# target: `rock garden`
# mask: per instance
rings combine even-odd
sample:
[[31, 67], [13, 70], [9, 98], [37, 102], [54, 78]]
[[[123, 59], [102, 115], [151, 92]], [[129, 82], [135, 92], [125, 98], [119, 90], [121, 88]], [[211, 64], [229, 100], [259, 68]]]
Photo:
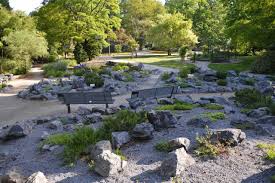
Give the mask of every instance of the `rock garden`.
[[[235, 75], [225, 79], [233, 86], [232, 80], [237, 81], [237, 87], [245, 86], [234, 93], [233, 97], [228, 98], [221, 95], [208, 97], [202, 95], [198, 100], [184, 93], [175, 94], [170, 98], [129, 99], [129, 103], [108, 108], [95, 107], [91, 108], [79, 107], [75, 113], [64, 115], [58, 115], [24, 121], [19, 121], [13, 125], [3, 127], [0, 131], [0, 167], [1, 181], [31, 182], [168, 182], [270, 182], [274, 179], [275, 143], [275, 106], [273, 93], [268, 86], [253, 87], [241, 83], [243, 74]], [[126, 67], [125, 65], [120, 64], [95, 72], [81, 66], [74, 69], [74, 73], [81, 73], [77, 81], [85, 86], [76, 88], [87, 89], [87, 75], [95, 74], [106, 81], [110, 80], [114, 81], [125, 82], [123, 72], [113, 71], [120, 67]], [[74, 80], [63, 80], [58, 83], [46, 80], [38, 84], [40, 92], [45, 86], [52, 87], [47, 90], [53, 92], [54, 87], [74, 89]], [[255, 78], [255, 86], [262, 82], [269, 82], [266, 76], [259, 77]], [[163, 82], [167, 84], [167, 80], [173, 78], [176, 73], [170, 74]], [[185, 78], [187, 82], [193, 83], [194, 78]], [[204, 85], [208, 85], [209, 81], [199, 80]], [[129, 73], [139, 73], [140, 67]], [[145, 77], [137, 77], [138, 83]], [[62, 82], [69, 83], [61, 86]], [[179, 78], [175, 76], [177, 83]], [[167, 76], [163, 73], [162, 78]], [[250, 74], [245, 75], [250, 78]], [[122, 78], [115, 75], [119, 74]]]

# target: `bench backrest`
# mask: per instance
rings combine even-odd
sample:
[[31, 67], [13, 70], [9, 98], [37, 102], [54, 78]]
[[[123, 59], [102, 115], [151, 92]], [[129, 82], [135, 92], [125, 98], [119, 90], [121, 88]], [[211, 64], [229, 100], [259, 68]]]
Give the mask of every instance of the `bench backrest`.
[[64, 102], [64, 104], [113, 104], [114, 102], [114, 101], [110, 92], [70, 92], [66, 93], [60, 93], [58, 94], [58, 98]]
[[155, 98], [166, 97], [170, 97], [175, 93], [177, 92], [177, 87], [171, 86], [167, 87], [156, 88], [148, 89], [133, 91], [131, 97], [131, 99], [139, 98], [143, 99], [150, 98]]

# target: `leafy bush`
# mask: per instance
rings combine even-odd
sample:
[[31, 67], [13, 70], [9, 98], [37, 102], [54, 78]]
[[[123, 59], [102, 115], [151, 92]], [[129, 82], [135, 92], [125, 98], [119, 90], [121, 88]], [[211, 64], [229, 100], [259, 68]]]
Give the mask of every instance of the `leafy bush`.
[[188, 49], [188, 47], [187, 46], [183, 46], [179, 48], [179, 56], [180, 56], [183, 61], [187, 53]]
[[115, 71], [128, 71], [129, 70], [129, 66], [122, 64], [118, 64], [116, 65], [112, 68], [114, 72]]
[[190, 70], [187, 68], [182, 68], [179, 73], [179, 76], [182, 78], [187, 78], [189, 73], [190, 73]]
[[17, 75], [22, 74], [26, 74], [27, 71], [30, 70], [32, 65], [30, 61], [28, 60], [23, 61], [21, 60], [2, 59], [0, 59], [0, 68], [2, 71], [0, 70], [0, 73], [9, 73]]
[[250, 78], [252, 79], [247, 79], [244, 81], [246, 85], [254, 86], [255, 82], [256, 82], [255, 79]]
[[92, 84], [95, 84], [95, 87], [99, 88], [103, 86], [104, 84], [104, 79], [100, 77], [97, 73], [93, 72], [89, 73], [86, 73], [84, 76], [85, 82], [88, 86]]
[[221, 79], [217, 81], [217, 84], [220, 86], [227, 86], [227, 81], [222, 79]]
[[212, 131], [211, 133], [207, 127], [206, 132], [207, 133], [203, 136], [198, 136], [197, 135], [196, 140], [198, 144], [198, 145], [195, 151], [195, 153], [199, 156], [207, 156], [214, 157], [220, 155], [220, 154], [228, 152], [228, 150], [225, 145], [222, 144], [218, 142], [219, 143], [213, 143], [211, 139], [212, 133]]
[[127, 110], [122, 110], [115, 114], [114, 116], [105, 118], [103, 124], [103, 126], [101, 130], [101, 135], [105, 137], [107, 139], [111, 139], [111, 132], [120, 131], [128, 131], [132, 130], [135, 126], [135, 125], [146, 121], [146, 114], [145, 112], [141, 112], [137, 113]]
[[82, 44], [81, 43], [77, 43], [73, 52], [74, 54], [74, 56], [78, 63], [85, 62], [88, 58], [87, 52], [85, 51]]
[[271, 179], [271, 183], [275, 183], [275, 175], [272, 175], [270, 179]]
[[42, 69], [44, 70], [44, 73], [46, 77], [62, 77], [66, 74], [67, 68], [67, 63], [63, 61], [59, 61], [57, 62], [51, 63], [44, 65]]
[[202, 116], [209, 118], [212, 122], [216, 122], [216, 121], [225, 119], [225, 114], [222, 112], [216, 112], [214, 113], [210, 112], [206, 112], [208, 113], [204, 113]]
[[58, 134], [51, 136], [44, 142], [45, 144], [56, 145], [64, 145], [63, 157], [66, 164], [70, 164], [75, 162], [85, 151], [88, 146], [95, 143], [100, 140], [99, 136], [97, 131], [95, 131], [91, 128], [87, 127], [83, 127], [76, 130], [76, 131], [71, 134], [68, 133]]
[[265, 156], [266, 159], [275, 163], [275, 144], [258, 144], [257, 147], [264, 150], [266, 154], [266, 158]]
[[159, 106], [155, 109], [160, 110], [191, 110], [195, 107], [196, 107], [195, 105], [187, 103], [177, 102], [175, 104], [167, 105]]
[[221, 110], [225, 108], [221, 105], [217, 104], [207, 104], [203, 106], [204, 108], [212, 110]]
[[169, 72], [165, 72], [161, 75], [161, 79], [164, 81], [168, 80], [168, 78], [169, 80], [171, 76]]
[[126, 72], [122, 73], [122, 75], [127, 79], [124, 81], [129, 82], [133, 82], [134, 80], [133, 76], [130, 74]]
[[77, 65], [77, 61], [73, 59], [61, 59], [63, 60], [59, 60], [59, 62], [63, 62], [66, 63], [67, 67], [73, 67]]
[[172, 146], [167, 142], [169, 141], [162, 141], [158, 143], [154, 146], [156, 150], [163, 152], [171, 152], [172, 150]]
[[197, 70], [196, 66], [192, 66], [194, 67], [190, 67], [190, 73], [192, 74], [196, 72]]
[[272, 100], [270, 96], [266, 96], [262, 94], [258, 91], [254, 89], [242, 89], [244, 90], [240, 90], [236, 92], [235, 93], [235, 99], [238, 103], [242, 104], [245, 108], [252, 109], [262, 107], [266, 107], [271, 105], [272, 104]]
[[216, 73], [218, 79], [222, 79], [222, 80], [226, 79], [227, 76], [227, 72], [219, 71]]
[[121, 53], [122, 51], [122, 46], [120, 45], [115, 45], [115, 50], [114, 48], [115, 53]]
[[84, 76], [86, 72], [86, 69], [81, 68], [77, 68], [73, 70], [73, 74], [76, 76]]
[[252, 72], [260, 74], [274, 74], [275, 66], [275, 51], [271, 51], [269, 52], [268, 52], [263, 56], [256, 60], [251, 66], [251, 68]]

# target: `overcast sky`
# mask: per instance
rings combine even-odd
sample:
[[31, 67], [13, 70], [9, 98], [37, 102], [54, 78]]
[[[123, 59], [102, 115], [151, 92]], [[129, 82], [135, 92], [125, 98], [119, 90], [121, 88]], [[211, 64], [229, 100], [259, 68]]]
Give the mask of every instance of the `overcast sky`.
[[[29, 13], [34, 10], [35, 10], [35, 8], [39, 7], [41, 3], [44, 0], [9, 0], [10, 4], [11, 7], [15, 10], [21, 10], [27, 12], [25, 13]], [[159, 0], [162, 1], [164, 4], [165, 0], [164, 0]]]

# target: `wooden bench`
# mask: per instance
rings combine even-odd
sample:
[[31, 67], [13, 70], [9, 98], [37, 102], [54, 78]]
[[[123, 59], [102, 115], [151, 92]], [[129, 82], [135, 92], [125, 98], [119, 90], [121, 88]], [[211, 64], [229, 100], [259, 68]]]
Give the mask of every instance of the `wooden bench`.
[[113, 104], [114, 102], [114, 101], [110, 92], [68, 92], [66, 93], [59, 93], [58, 95], [58, 99], [62, 101], [68, 108], [68, 113], [71, 113], [70, 105], [73, 104], [105, 104], [107, 109], [109, 104]]
[[174, 86], [167, 86], [169, 87], [154, 88], [141, 90], [133, 91], [131, 95], [131, 98], [127, 101], [139, 98], [142, 99], [152, 98], [159, 99], [157, 98], [168, 97], [170, 98], [174, 95], [172, 94], [176, 94], [178, 90], [178, 87]]

